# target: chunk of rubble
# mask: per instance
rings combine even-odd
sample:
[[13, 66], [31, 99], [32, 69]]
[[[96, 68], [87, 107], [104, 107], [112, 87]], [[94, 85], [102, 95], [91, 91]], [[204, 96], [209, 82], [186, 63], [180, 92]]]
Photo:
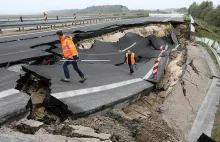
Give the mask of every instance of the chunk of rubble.
[[49, 134], [42, 128], [37, 132], [33, 135], [20, 133], [21, 132], [16, 132], [8, 128], [1, 128], [0, 131], [0, 141], [3, 142], [8, 142], [12, 141], [21, 142], [113, 142], [110, 140], [105, 140], [103, 141], [97, 138], [79, 138], [75, 137], [71, 138], [72, 137], [65, 137], [65, 136]]
[[111, 136], [110, 134], [106, 134], [102, 133], [99, 134], [95, 132], [95, 130], [91, 128], [82, 126], [70, 125], [70, 127], [74, 129], [72, 135], [74, 135], [78, 136], [76, 135], [88, 137], [98, 138], [102, 140], [109, 140]]
[[35, 132], [37, 132], [43, 125], [43, 123], [38, 121], [32, 120], [28, 120], [24, 119], [20, 121], [16, 124], [16, 129], [21, 132], [27, 134], [35, 134]]
[[111, 136], [110, 134], [100, 133], [96, 133], [94, 129], [87, 127], [76, 125], [60, 125], [53, 131], [51, 131], [50, 127], [48, 131], [51, 133], [51, 132], [56, 135], [60, 135], [68, 137], [72, 137], [85, 138], [94, 138], [99, 139], [103, 141], [106, 140], [110, 140]]

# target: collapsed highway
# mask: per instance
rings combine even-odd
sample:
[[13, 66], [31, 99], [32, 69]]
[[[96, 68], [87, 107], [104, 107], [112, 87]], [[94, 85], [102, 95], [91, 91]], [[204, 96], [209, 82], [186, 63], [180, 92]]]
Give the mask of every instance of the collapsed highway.
[[[79, 65], [88, 77], [88, 81], [83, 84], [78, 83], [78, 78], [73, 75], [71, 83], [64, 83], [59, 81], [63, 76], [63, 72], [61, 67], [62, 53], [59, 42], [54, 32], [45, 32], [33, 34], [28, 34], [19, 36], [4, 37], [0, 38], [0, 66], [6, 68], [1, 68], [0, 72], [2, 75], [0, 78], [1, 83], [0, 102], [1, 109], [0, 114], [0, 124], [9, 119], [22, 113], [29, 109], [31, 110], [29, 117], [30, 118], [46, 122], [58, 119], [65, 120], [68, 116], [80, 117], [108, 112], [111, 108], [123, 108], [152, 91], [156, 84], [161, 78], [169, 61], [169, 54], [178, 44], [177, 38], [173, 26], [184, 23], [183, 18], [157, 18], [147, 17], [106, 23], [64, 30], [64, 34], [72, 36], [76, 44], [82, 40], [91, 38], [114, 32], [121, 31], [134, 27], [142, 27], [151, 24], [159, 23], [164, 24], [171, 23], [170, 28], [170, 35], [163, 37], [157, 37], [153, 35], [145, 37], [132, 33], [127, 33], [116, 42], [109, 42], [95, 41], [90, 50], [79, 50], [80, 60]], [[133, 76], [128, 75], [127, 66], [123, 64], [125, 54], [127, 50], [133, 51], [137, 57], [137, 67]], [[9, 66], [23, 63], [22, 71], [15, 72], [6, 70]], [[156, 59], [159, 59], [159, 66], [158, 73], [156, 78], [152, 76], [153, 66]], [[162, 55], [160, 49], [161, 45], [165, 51]], [[32, 99], [37, 97], [37, 101]], [[42, 111], [47, 113], [42, 114]]]

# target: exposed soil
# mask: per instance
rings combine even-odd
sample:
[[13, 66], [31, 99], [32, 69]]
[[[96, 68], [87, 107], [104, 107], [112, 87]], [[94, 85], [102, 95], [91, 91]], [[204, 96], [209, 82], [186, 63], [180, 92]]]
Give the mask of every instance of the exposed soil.
[[158, 37], [162, 37], [166, 36], [170, 34], [171, 28], [169, 24], [156, 24], [152, 25], [149, 25], [145, 27], [133, 28], [128, 29], [124, 30], [122, 30], [111, 33], [98, 37], [90, 39], [83, 40], [77, 43], [78, 47], [78, 48], [83, 49], [90, 49], [96, 40], [98, 40], [104, 42], [116, 42], [127, 33], [134, 33], [144, 37], [146, 37], [153, 34], [154, 35]]

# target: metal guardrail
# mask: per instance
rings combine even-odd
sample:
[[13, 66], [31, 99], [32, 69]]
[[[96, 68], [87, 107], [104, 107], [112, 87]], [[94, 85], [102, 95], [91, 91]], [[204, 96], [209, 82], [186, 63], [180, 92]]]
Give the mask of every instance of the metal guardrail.
[[44, 26], [49, 26], [52, 28], [50, 29], [55, 28], [56, 25], [61, 24], [66, 26], [67, 24], [71, 23], [72, 25], [76, 25], [77, 23], [82, 24], [95, 22], [96, 23], [100, 21], [104, 21], [117, 20], [121, 19], [121, 17], [100, 17], [102, 18], [98, 17], [100, 18], [92, 18], [79, 20], [75, 19], [77, 20], [70, 19], [72, 20], [58, 20], [43, 22], [28, 22], [12, 23], [4, 24], [0, 24], [0, 34], [2, 34], [2, 29], [18, 28], [20, 30], [18, 31], [23, 30], [24, 30], [25, 27], [36, 27], [37, 29], [41, 29], [43, 25]]
[[[0, 19], [0, 24], [15, 23], [17, 22], [18, 23], [22, 22], [21, 21], [21, 19], [17, 18], [18, 19], [7, 19], [7, 18], [3, 20]], [[23, 23], [24, 22], [29, 22], [40, 21], [44, 21], [44, 18], [22, 18]], [[64, 19], [68, 20], [67, 19], [71, 20], [69, 19], [74, 19], [74, 17], [52, 17], [48, 18], [48, 21], [55, 20], [66, 20]], [[76, 18], [81, 20], [84, 19], [93, 18], [88, 16], [86, 17], [87, 16], [83, 17], [80, 17]]]
[[[213, 48], [209, 45], [211, 44], [205, 42], [205, 38], [195, 37], [195, 40], [201, 42], [205, 43], [212, 51], [216, 58], [219, 65], [220, 65], [220, 55], [218, 55], [217, 51]], [[207, 39], [208, 39], [208, 38], [207, 37]], [[214, 41], [214, 40], [213, 39], [213, 41]], [[208, 40], [208, 42], [209, 42], [209, 41]]]

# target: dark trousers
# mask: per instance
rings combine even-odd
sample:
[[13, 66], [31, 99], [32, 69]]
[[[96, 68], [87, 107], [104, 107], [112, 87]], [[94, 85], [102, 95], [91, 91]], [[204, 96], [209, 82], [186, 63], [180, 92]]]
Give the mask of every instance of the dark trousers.
[[130, 73], [134, 73], [133, 66], [132, 64], [129, 64]]
[[[82, 72], [78, 67], [77, 61], [64, 61], [63, 65], [62, 65], [64, 72], [64, 74], [67, 79], [70, 79], [70, 73], [69, 75], [68, 65], [72, 64], [72, 65], [74, 69], [79, 75], [81, 78], [84, 78], [84, 74]], [[74, 60], [70, 58], [69, 58], [66, 60]]]

